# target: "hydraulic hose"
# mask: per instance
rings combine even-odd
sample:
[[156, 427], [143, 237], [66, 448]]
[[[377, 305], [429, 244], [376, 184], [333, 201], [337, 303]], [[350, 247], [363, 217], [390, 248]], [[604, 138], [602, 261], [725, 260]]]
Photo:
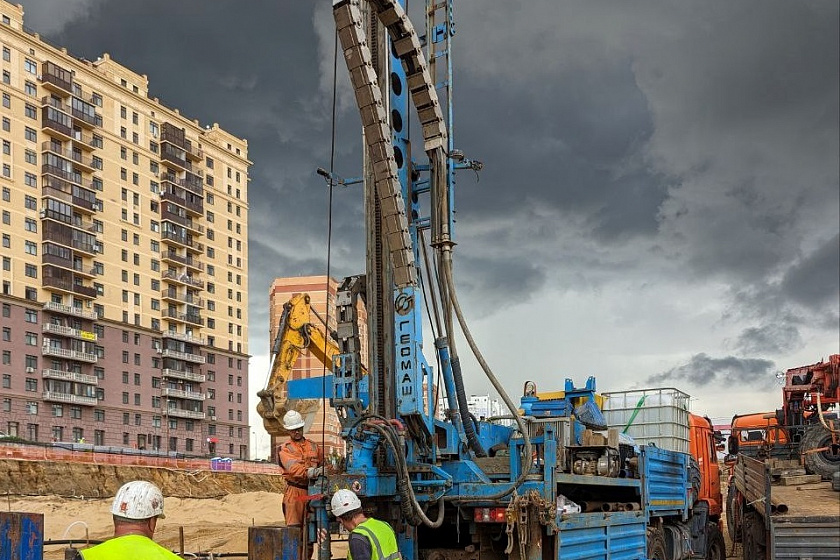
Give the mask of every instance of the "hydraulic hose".
[[[382, 435], [384, 440], [393, 452], [398, 470], [398, 489], [403, 502], [413, 511], [407, 511], [403, 504], [401, 507], [406, 518], [413, 525], [423, 524], [433, 529], [438, 528], [442, 525], [445, 512], [443, 498], [438, 499], [438, 515], [435, 521], [431, 521], [425, 514], [416, 498], [410, 479], [410, 475], [405, 456], [402, 450], [402, 437], [394, 433], [394, 429], [389, 423], [379, 424], [368, 420], [364, 425], [373, 429]], [[368, 418], [385, 419], [378, 416], [372, 416]]]
[[498, 499], [511, 493], [524, 482], [530, 471], [532, 452], [532, 444], [526, 428], [521, 416], [517, 413], [517, 409], [499, 381], [494, 374], [481, 353], [474, 340], [461, 310], [454, 287], [452, 275], [451, 247], [445, 244], [442, 248], [442, 271], [452, 307], [454, 311], [465, 338], [473, 353], [488, 378], [512, 414], [522, 435], [524, 446], [521, 471], [518, 477], [510, 486], [490, 495], [476, 496], [453, 496], [446, 499], [457, 500]]
[[470, 417], [460, 364], [460, 360], [455, 356], [451, 361], [451, 365], [454, 379], [459, 410], [461, 414], [462, 423], [469, 447], [473, 450], [477, 457], [486, 457], [487, 455], [480, 442], [477, 435], [474, 423]]

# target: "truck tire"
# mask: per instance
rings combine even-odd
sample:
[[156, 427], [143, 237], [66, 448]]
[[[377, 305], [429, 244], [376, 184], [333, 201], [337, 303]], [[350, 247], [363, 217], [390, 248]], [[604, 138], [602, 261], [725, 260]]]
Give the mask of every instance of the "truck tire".
[[[825, 480], [831, 480], [832, 475], [836, 472], [840, 472], [840, 447], [832, 445], [832, 435], [823, 425], [813, 425], [807, 427], [801, 443], [801, 451], [804, 455], [805, 468], [809, 473], [818, 474]], [[820, 452], [806, 453], [808, 451], [825, 447], [829, 448]]]
[[766, 556], [765, 537], [765, 528], [761, 516], [755, 511], [744, 512], [743, 518], [742, 543], [743, 560], [767, 560]]
[[664, 535], [660, 529], [653, 529], [648, 531], [647, 555], [650, 560], [670, 560], [667, 555]]
[[729, 536], [733, 543], [739, 543], [742, 541], [741, 534], [743, 510], [743, 500], [735, 485], [734, 480], [730, 479], [728, 487], [726, 503], [726, 517], [727, 529]]
[[726, 547], [724, 537], [717, 524], [713, 523], [707, 523], [707, 547], [705, 560], [726, 560]]

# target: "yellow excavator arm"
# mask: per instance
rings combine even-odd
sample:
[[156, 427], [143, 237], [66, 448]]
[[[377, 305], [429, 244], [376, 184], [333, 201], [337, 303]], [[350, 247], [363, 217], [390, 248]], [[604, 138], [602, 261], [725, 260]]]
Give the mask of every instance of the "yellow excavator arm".
[[296, 294], [284, 306], [272, 349], [270, 369], [266, 388], [256, 394], [261, 399], [256, 408], [263, 420], [266, 431], [273, 435], [286, 435], [287, 431], [283, 428], [282, 419], [286, 412], [294, 409], [301, 413], [305, 419], [311, 419], [319, 407], [319, 401], [314, 399], [289, 399], [287, 395], [286, 382], [302, 351], [306, 349], [331, 371], [333, 356], [340, 352], [338, 347], [325, 336], [324, 331], [309, 320], [313, 314], [317, 317], [317, 313], [310, 308], [310, 298], [308, 294]]

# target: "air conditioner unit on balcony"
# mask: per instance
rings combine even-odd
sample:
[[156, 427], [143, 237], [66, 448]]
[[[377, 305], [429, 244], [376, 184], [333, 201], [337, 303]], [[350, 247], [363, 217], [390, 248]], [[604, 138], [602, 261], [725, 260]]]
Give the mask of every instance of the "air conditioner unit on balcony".
[[40, 213], [40, 217], [41, 219], [45, 219], [47, 216], [47, 211], [45, 210], [41, 210]]
[[26, 373], [34, 373], [34, 371], [35, 371], [33, 367], [26, 367]]
[[215, 415], [211, 415], [210, 418], [211, 421], [216, 421], [217, 417]]

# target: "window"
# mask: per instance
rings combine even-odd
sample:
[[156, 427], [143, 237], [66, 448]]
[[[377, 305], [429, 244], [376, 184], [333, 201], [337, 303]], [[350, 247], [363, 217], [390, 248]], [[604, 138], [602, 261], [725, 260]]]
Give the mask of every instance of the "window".
[[31, 173], [25, 171], [24, 176], [24, 183], [28, 186], [33, 187], [37, 187], [37, 176]]
[[33, 278], [37, 278], [38, 276], [38, 269], [36, 265], [30, 264], [26, 263], [28, 264], [25, 264], [25, 276]]
[[24, 66], [24, 70], [29, 73], [38, 76], [37, 63], [25, 57]]
[[[11, 59], [11, 52], [9, 48], [4, 46], [2, 52], [2, 54], [3, 60], [9, 62]], [[4, 23], [6, 23], [5, 20]]]
[[[92, 156], [92, 167], [93, 167], [99, 170], [103, 170], [103, 159], [98, 156]], [[94, 187], [98, 190], [102, 191], [102, 183], [100, 178], [97, 184], [97, 178], [94, 178]]]
[[33, 255], [37, 255], [37, 245], [35, 242], [29, 241], [25, 241], [25, 252], [28, 254]]
[[37, 108], [32, 105], [27, 103], [26, 105], [25, 103], [25, 117], [33, 119], [37, 119]]
[[27, 195], [25, 197], [25, 208], [28, 209], [37, 210], [37, 199], [34, 197]]
[[24, 315], [25, 313], [25, 321], [29, 323], [33, 323], [38, 324], [38, 312], [30, 309], [26, 309]]
[[30, 164], [37, 165], [37, 155], [35, 151], [27, 149], [26, 151], [25, 149], [25, 159], [26, 163]]
[[25, 140], [33, 142], [37, 142], [37, 133], [35, 129], [29, 127], [25, 127]]
[[27, 80], [26, 82], [25, 80], [25, 86], [24, 88], [26, 95], [33, 96], [37, 96], [37, 88], [36, 84], [32, 82]]
[[38, 334], [31, 332], [25, 332], [25, 341], [26, 345], [33, 346], [38, 346]]
[[53, 404], [52, 407], [52, 416], [55, 417], [63, 417], [63, 405], [59, 404]]
[[[3, 93], [2, 96], [2, 103], [4, 108], [10, 108], [11, 106], [11, 96], [7, 93]], [[9, 152], [4, 152], [7, 153]]]

